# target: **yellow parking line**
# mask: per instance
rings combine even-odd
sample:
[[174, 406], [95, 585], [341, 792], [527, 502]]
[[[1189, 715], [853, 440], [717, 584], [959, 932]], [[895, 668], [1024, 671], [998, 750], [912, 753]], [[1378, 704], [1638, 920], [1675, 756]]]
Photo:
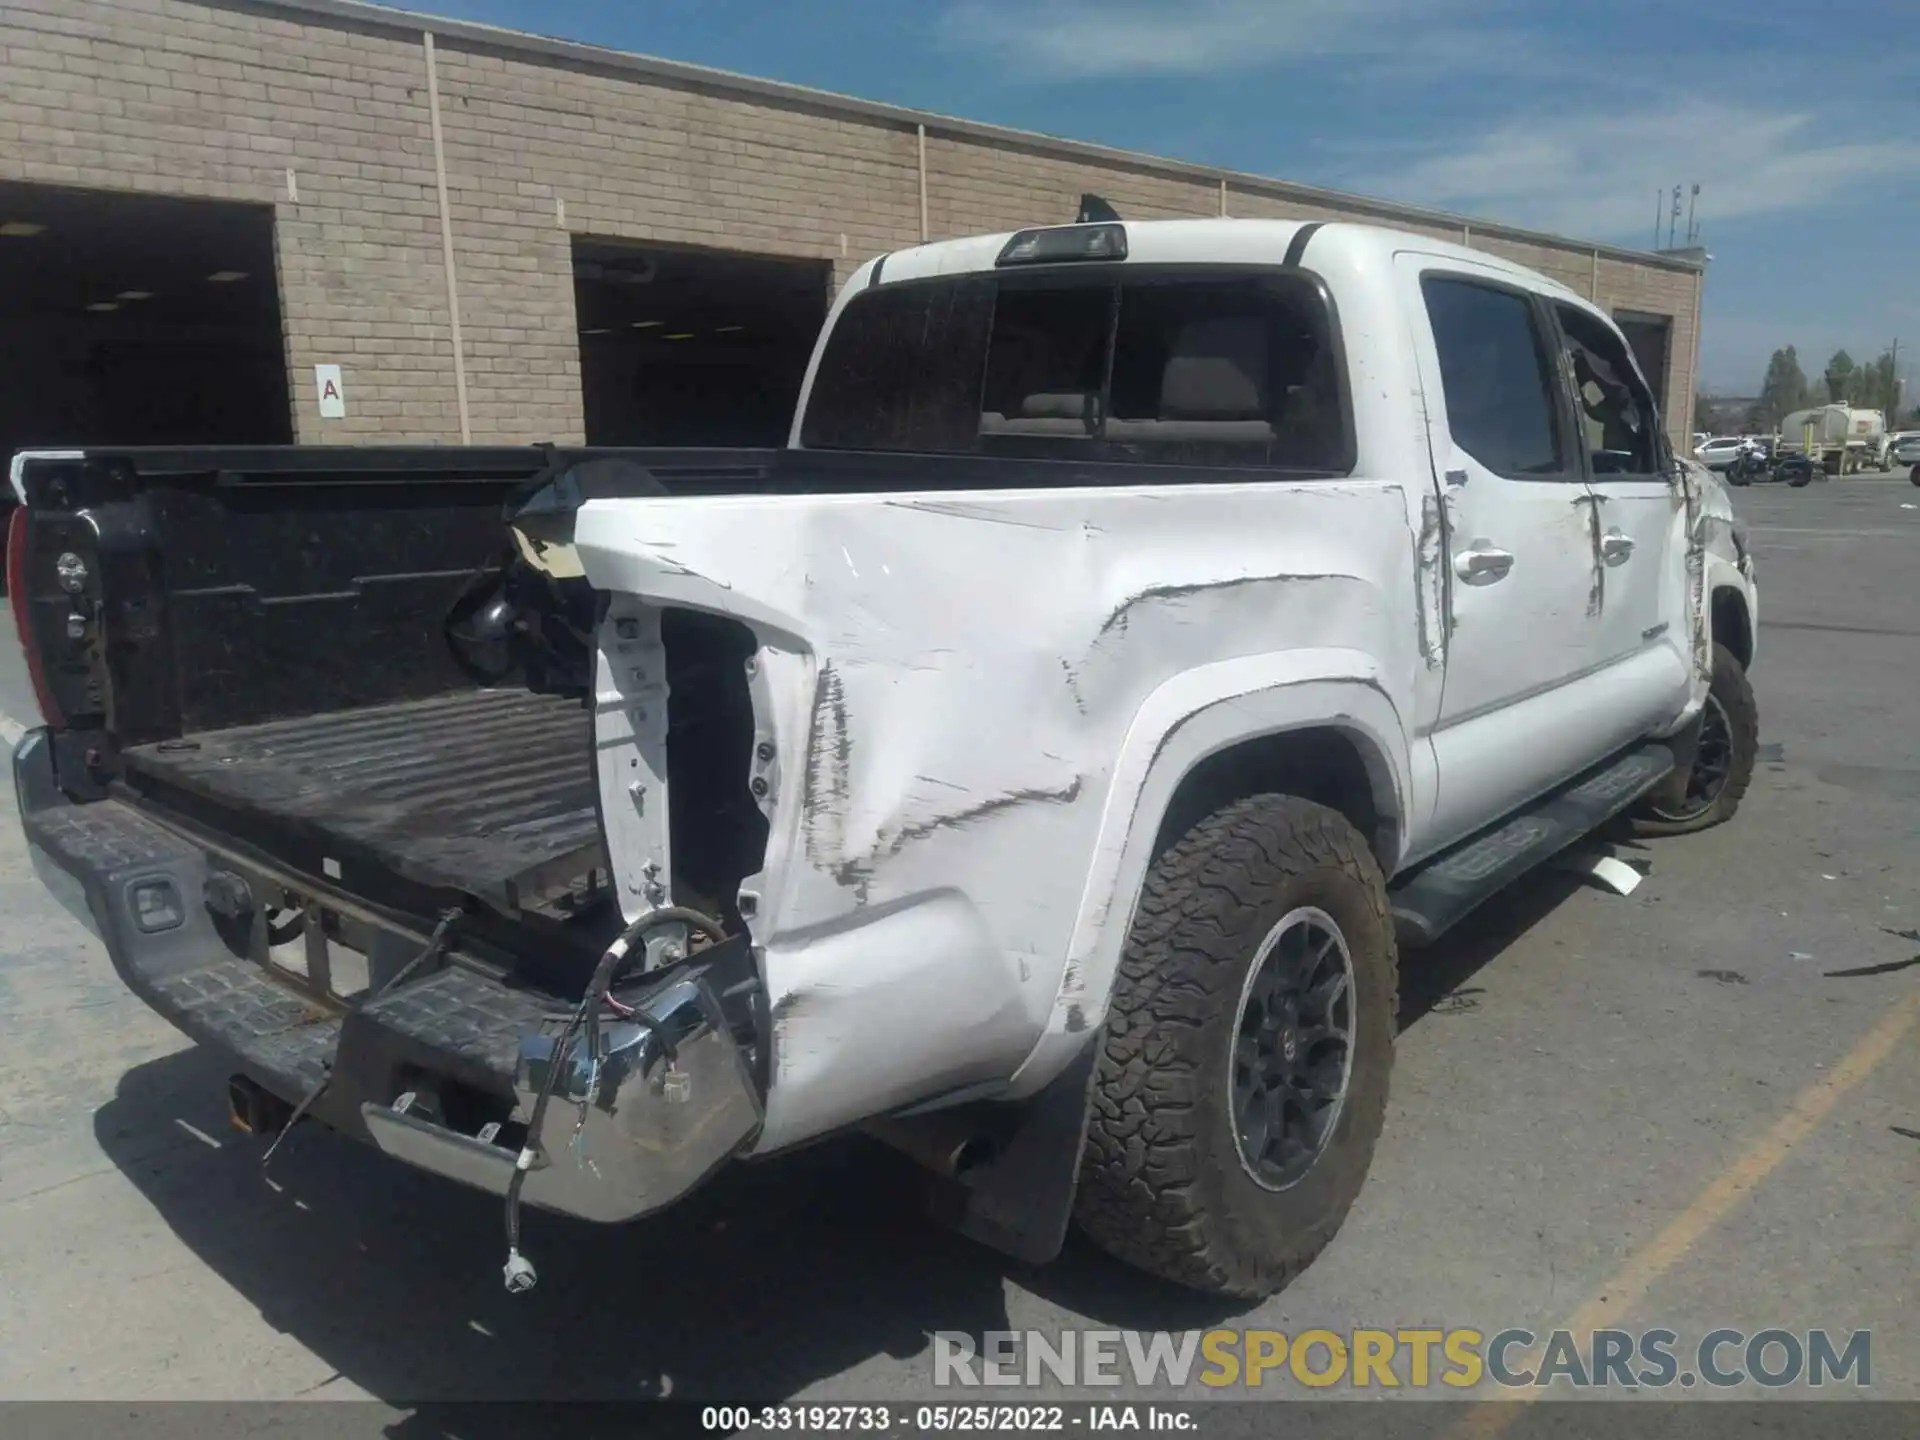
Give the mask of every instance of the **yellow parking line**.
[[[1703, 1236], [1767, 1178], [1821, 1123], [1843, 1097], [1870, 1076], [1892, 1053], [1920, 1018], [1920, 991], [1908, 993], [1829, 1073], [1802, 1091], [1784, 1115], [1724, 1170], [1648, 1244], [1603, 1283], [1563, 1326], [1583, 1347], [1596, 1329], [1616, 1327], [1656, 1282], [1690, 1252]], [[1495, 1440], [1520, 1416], [1519, 1403], [1544, 1397], [1546, 1389], [1528, 1387], [1479, 1403], [1450, 1432], [1450, 1440]]]

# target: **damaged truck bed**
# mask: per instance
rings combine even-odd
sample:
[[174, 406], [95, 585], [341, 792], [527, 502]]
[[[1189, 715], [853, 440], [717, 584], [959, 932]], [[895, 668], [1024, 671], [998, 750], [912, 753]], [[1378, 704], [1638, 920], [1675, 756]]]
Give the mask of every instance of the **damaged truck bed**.
[[337, 865], [384, 868], [430, 889], [469, 894], [509, 915], [541, 904], [583, 876], [606, 870], [591, 758], [591, 725], [577, 700], [516, 690], [477, 689], [429, 699], [200, 733], [190, 738], [136, 745], [122, 752], [127, 785], [156, 806], [212, 824], [262, 825], [319, 851]]
[[1480, 253], [1365, 226], [1215, 220], [1074, 225], [925, 245], [868, 263], [847, 283], [816, 349], [789, 445], [776, 451], [401, 450], [75, 451], [17, 458], [9, 581], [43, 719], [14, 756], [23, 825], [39, 872], [99, 933], [125, 982], [188, 1034], [232, 1060], [235, 1121], [280, 1136], [304, 1115], [505, 1202], [510, 1289], [533, 1283], [516, 1237], [521, 1203], [608, 1222], [657, 1211], [724, 1166], [862, 1127], [933, 1170], [941, 1214], [965, 1233], [1032, 1261], [1056, 1254], [1070, 1219], [1130, 1264], [1203, 1291], [1266, 1295], [1308, 1263], [1356, 1198], [1385, 1115], [1400, 957], [1616, 815], [1666, 834], [1731, 816], [1754, 756], [1752, 563], [1716, 483], [1672, 457], [1655, 401], [1611, 318], [1554, 282]]

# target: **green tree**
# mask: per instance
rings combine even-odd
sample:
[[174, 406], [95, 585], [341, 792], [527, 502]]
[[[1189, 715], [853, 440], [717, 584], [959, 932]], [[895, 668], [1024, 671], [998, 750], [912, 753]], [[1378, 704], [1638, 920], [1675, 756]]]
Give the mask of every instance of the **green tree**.
[[1872, 364], [1855, 371], [1850, 403], [1863, 408], [1877, 409], [1890, 418], [1898, 407], [1897, 364], [1895, 355], [1890, 348], [1883, 351]]
[[1850, 397], [1850, 392], [1856, 368], [1855, 363], [1845, 350], [1837, 350], [1828, 363], [1824, 375], [1830, 403], [1846, 403]]
[[1768, 430], [1776, 429], [1785, 415], [1806, 406], [1808, 395], [1808, 383], [1793, 345], [1774, 351], [1770, 358], [1756, 408], [1757, 424]]

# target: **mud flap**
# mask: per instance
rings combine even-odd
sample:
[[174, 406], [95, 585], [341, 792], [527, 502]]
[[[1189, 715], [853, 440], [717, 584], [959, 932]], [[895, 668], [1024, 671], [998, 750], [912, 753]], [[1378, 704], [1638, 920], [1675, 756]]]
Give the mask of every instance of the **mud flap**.
[[1021, 1106], [992, 1157], [967, 1171], [963, 1179], [940, 1181], [931, 1206], [935, 1218], [968, 1238], [1028, 1264], [1046, 1264], [1059, 1255], [1072, 1216], [1086, 1134], [1097, 1045], [1089, 1042], [1055, 1079]]
[[1702, 708], [1677, 732], [1664, 741], [1674, 756], [1674, 770], [1648, 795], [1655, 805], [1679, 805], [1684, 801], [1691, 778], [1691, 772], [1697, 754], [1706, 712]]

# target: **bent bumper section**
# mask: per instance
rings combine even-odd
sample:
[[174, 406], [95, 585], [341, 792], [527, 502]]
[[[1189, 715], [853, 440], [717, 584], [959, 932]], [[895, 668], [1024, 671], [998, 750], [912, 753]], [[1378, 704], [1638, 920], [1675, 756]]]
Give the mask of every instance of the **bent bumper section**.
[[[615, 1223], [658, 1209], [692, 1190], [757, 1134], [763, 1115], [748, 1066], [705, 979], [670, 978], [638, 998], [634, 1016], [603, 1026], [604, 1041], [589, 1054], [578, 1042], [568, 1049], [538, 1136], [528, 1136], [521, 1151], [502, 1147], [499, 1132], [468, 1135], [415, 1116], [405, 1095], [391, 1105], [362, 1104], [362, 1116], [375, 1144], [389, 1156], [470, 1186], [505, 1196], [522, 1152], [531, 1159], [522, 1195], [530, 1203], [588, 1220]], [[549, 1075], [564, 1017], [555, 1013], [521, 1038], [514, 1076], [515, 1116], [529, 1117]]]
[[146, 1003], [198, 1044], [229, 1058], [235, 1071], [290, 1106], [309, 1100], [308, 1116], [416, 1168], [486, 1191], [504, 1195], [523, 1150], [531, 1159], [520, 1197], [535, 1207], [605, 1224], [637, 1218], [679, 1199], [758, 1136], [762, 1096], [737, 1022], [730, 1024], [720, 994], [730, 976], [711, 952], [619, 995], [632, 1014], [599, 1021], [593, 1055], [578, 1034], [570, 1046], [539, 1136], [525, 1129], [573, 1001], [452, 963], [359, 1003], [326, 1001], [231, 946], [204, 901], [209, 874], [225, 865], [194, 842], [117, 799], [75, 804], [57, 790], [45, 732], [28, 732], [13, 755], [16, 793], [32, 861], [48, 887], [100, 936], [118, 975]]

